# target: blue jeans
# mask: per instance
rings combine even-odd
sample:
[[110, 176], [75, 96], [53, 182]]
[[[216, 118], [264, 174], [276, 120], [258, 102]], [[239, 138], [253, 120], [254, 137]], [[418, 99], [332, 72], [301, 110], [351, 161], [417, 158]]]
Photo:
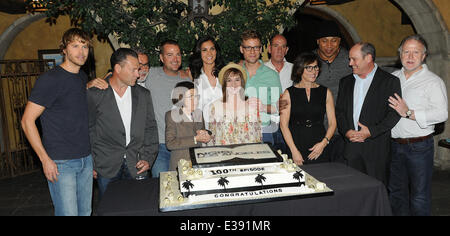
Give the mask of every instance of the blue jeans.
[[406, 144], [402, 144], [392, 141], [392, 158], [389, 183], [388, 187], [392, 209], [394, 215], [431, 215], [431, 183], [433, 167], [434, 145], [433, 138], [429, 138], [421, 142]]
[[151, 170], [153, 179], [154, 178], [159, 178], [159, 173], [161, 172], [165, 172], [169, 170], [170, 159], [171, 153], [167, 148], [165, 144], [161, 143], [160, 145], [159, 143], [159, 149], [157, 157], [155, 161]]
[[53, 183], [48, 180], [48, 184], [55, 211], [55, 216], [91, 216], [93, 183], [93, 165], [92, 156], [90, 155], [81, 159], [63, 160], [54, 160], [57, 166], [59, 174], [57, 177], [59, 180]]
[[274, 140], [273, 133], [262, 133], [262, 138], [264, 143], [269, 143], [273, 146], [274, 144]]
[[273, 133], [274, 148], [276, 151], [281, 150], [282, 153], [285, 154], [287, 153], [287, 146], [285, 142], [282, 134], [281, 129], [278, 129], [277, 131]]

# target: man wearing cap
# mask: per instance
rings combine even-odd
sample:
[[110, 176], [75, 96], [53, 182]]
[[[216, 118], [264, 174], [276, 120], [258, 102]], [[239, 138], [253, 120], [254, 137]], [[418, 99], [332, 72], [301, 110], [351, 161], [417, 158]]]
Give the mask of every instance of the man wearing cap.
[[277, 124], [271, 121], [270, 114], [278, 114], [277, 103], [282, 93], [280, 80], [277, 72], [264, 65], [260, 57], [262, 50], [261, 40], [259, 35], [256, 31], [248, 30], [241, 33], [241, 42], [240, 51], [244, 56], [243, 66], [247, 74], [247, 82], [245, 88], [246, 95], [250, 98], [249, 102], [258, 104], [259, 109], [261, 116], [263, 139], [264, 142], [274, 144], [273, 134], [278, 130]]
[[[316, 53], [319, 57], [320, 63], [320, 72], [316, 80], [320, 84], [330, 89], [332, 93], [335, 102], [337, 101], [339, 82], [341, 78], [352, 73], [352, 69], [348, 66], [349, 58], [349, 54], [348, 50], [340, 46], [341, 36], [338, 26], [334, 21], [325, 21], [320, 24], [316, 37], [318, 48], [312, 52]], [[338, 133], [338, 129], [336, 129], [335, 134], [332, 138], [330, 143], [329, 150], [330, 160], [337, 160], [342, 159], [342, 156], [344, 141]], [[325, 118], [325, 127], [328, 127], [328, 122]]]
[[332, 21], [324, 21], [321, 25], [317, 33], [316, 40], [318, 47], [314, 52], [318, 55], [321, 62], [320, 74], [317, 78], [317, 83], [318, 83], [329, 88], [333, 95], [334, 101], [336, 101], [338, 93], [339, 83], [341, 78], [352, 73], [352, 69], [348, 66], [349, 58], [349, 54], [348, 50], [340, 46], [341, 36], [339, 29], [336, 23]]

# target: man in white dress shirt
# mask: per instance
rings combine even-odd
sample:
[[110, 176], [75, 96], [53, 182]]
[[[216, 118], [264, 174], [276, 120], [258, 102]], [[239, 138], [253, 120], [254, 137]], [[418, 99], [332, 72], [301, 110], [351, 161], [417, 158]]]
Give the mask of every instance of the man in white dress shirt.
[[158, 134], [151, 95], [150, 91], [140, 86], [135, 86], [139, 73], [139, 67], [138, 56], [136, 52], [127, 48], [120, 48], [112, 54], [110, 61], [113, 72], [111, 77], [105, 81], [109, 85], [107, 89], [89, 88], [87, 95], [89, 118], [89, 131], [94, 163], [94, 176], [97, 180], [101, 197], [110, 182], [122, 179], [134, 179], [139, 180], [147, 178], [147, 172], [155, 159], [158, 152]]
[[269, 61], [265, 62], [265, 65], [279, 73], [282, 90], [283, 91], [294, 84], [291, 79], [291, 75], [293, 64], [287, 61], [286, 61], [285, 57], [289, 49], [286, 38], [283, 35], [277, 34], [271, 40], [270, 46], [268, 47], [268, 51], [271, 56]]
[[397, 95], [389, 98], [390, 105], [402, 117], [395, 127], [391, 130], [392, 140], [392, 157], [389, 188], [391, 205], [394, 215], [431, 215], [431, 182], [433, 166], [434, 148], [433, 136], [435, 124], [446, 121], [448, 117], [448, 110], [446, 86], [440, 77], [430, 71], [424, 62], [427, 55], [427, 45], [424, 39], [419, 35], [413, 35], [404, 39], [399, 48], [399, 52], [402, 65], [402, 69], [392, 73], [400, 79], [403, 98]]
[[[265, 62], [265, 65], [279, 73], [280, 80], [283, 93], [287, 88], [293, 85], [293, 81], [291, 79], [291, 75], [293, 64], [287, 61], [285, 57], [289, 49], [287, 45], [287, 39], [283, 35], [277, 34], [271, 40], [269, 48], [268, 46], [268, 51], [271, 56], [269, 61]], [[273, 133], [274, 145], [276, 150], [280, 149], [284, 154], [287, 151], [285, 142], [279, 128], [280, 117], [279, 114], [272, 114], [270, 119], [274, 122], [278, 124], [278, 131]]]

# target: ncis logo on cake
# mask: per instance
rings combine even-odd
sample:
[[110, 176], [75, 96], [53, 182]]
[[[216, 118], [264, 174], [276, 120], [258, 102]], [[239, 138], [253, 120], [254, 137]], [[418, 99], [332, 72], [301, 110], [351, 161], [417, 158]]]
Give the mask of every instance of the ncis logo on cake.
[[269, 144], [263, 143], [256, 143], [254, 144], [245, 144], [231, 145], [208, 147], [202, 147], [200, 148], [196, 147], [190, 148], [190, 156], [193, 167], [200, 167], [223, 166], [241, 164], [252, 164], [265, 163], [282, 162], [282, 157], [277, 153], [273, 151]]

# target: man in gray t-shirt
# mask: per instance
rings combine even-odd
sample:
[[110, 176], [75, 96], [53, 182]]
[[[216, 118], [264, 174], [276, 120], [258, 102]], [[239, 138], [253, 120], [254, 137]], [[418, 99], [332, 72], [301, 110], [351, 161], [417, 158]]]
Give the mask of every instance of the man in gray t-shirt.
[[149, 72], [145, 81], [145, 87], [150, 90], [152, 98], [156, 122], [157, 123], [159, 139], [159, 149], [158, 154], [151, 171], [153, 178], [158, 178], [160, 172], [164, 172], [169, 170], [170, 157], [170, 153], [165, 144], [165, 113], [173, 107], [171, 95], [173, 89], [178, 82], [186, 80], [190, 80], [189, 77], [185, 77], [180, 69], [181, 63], [181, 53], [180, 48], [177, 42], [172, 40], [167, 40], [162, 43], [160, 47], [160, 59], [163, 64], [163, 67], [152, 67]]
[[155, 118], [157, 123], [158, 129], [159, 141], [160, 145], [165, 143], [165, 113], [172, 109], [173, 105], [171, 95], [172, 91], [176, 84], [184, 80], [189, 80], [189, 78], [182, 78], [179, 74], [177, 75], [171, 76], [165, 73], [163, 67], [151, 67], [147, 78], [145, 82], [145, 87], [150, 90], [153, 102], [154, 108]]
[[348, 50], [340, 46], [341, 36], [339, 29], [336, 23], [332, 21], [324, 21], [318, 30], [316, 36], [318, 48], [313, 52], [318, 55], [321, 63], [319, 76], [317, 78], [316, 82], [330, 89], [333, 95], [334, 101], [336, 103], [338, 92], [340, 79], [347, 75], [352, 73], [352, 69], [349, 65], [349, 54]]
[[339, 48], [337, 55], [332, 61], [325, 60], [320, 56], [319, 49], [318, 49], [313, 52], [319, 55], [319, 59], [321, 63], [319, 76], [317, 78], [317, 83], [329, 88], [331, 90], [335, 104], [338, 95], [339, 83], [340, 79], [347, 75], [352, 73], [352, 69], [348, 65], [349, 61], [348, 50], [344, 48], [340, 47]]
[[[341, 46], [341, 35], [338, 27], [336, 23], [332, 21], [323, 21], [319, 28], [316, 36], [318, 48], [312, 52], [316, 53], [319, 57], [320, 63], [320, 72], [316, 82], [330, 89], [333, 95], [334, 103], [336, 103], [339, 87], [339, 83], [341, 78], [352, 73], [352, 69], [349, 65], [349, 51]], [[336, 128], [335, 135], [332, 137], [329, 148], [329, 160], [342, 160], [343, 147], [344, 141], [340, 136]], [[328, 127], [328, 121], [325, 116], [325, 127]]]

